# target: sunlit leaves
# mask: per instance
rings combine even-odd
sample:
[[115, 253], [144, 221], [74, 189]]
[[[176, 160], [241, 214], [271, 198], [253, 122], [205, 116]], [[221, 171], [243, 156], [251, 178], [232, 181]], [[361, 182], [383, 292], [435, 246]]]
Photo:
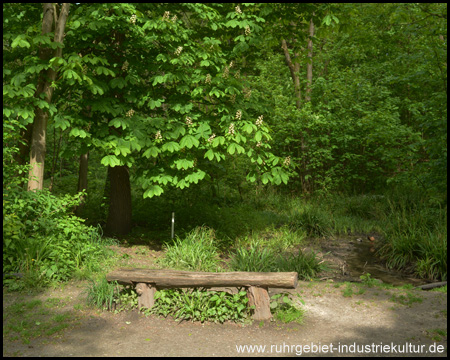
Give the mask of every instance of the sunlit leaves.
[[200, 146], [199, 145], [199, 140], [197, 139], [193, 136], [188, 134], [189, 135], [186, 135], [181, 139], [180, 144], [181, 148], [187, 147], [189, 149], [195, 146], [196, 147]]
[[150, 185], [150, 186], [144, 193], [143, 198], [151, 198], [154, 196], [158, 196], [162, 194], [163, 192], [163, 188], [158, 185]]
[[120, 166], [121, 164], [120, 160], [114, 155], [107, 155], [101, 159], [101, 164], [105, 166], [112, 166], [110, 167]]
[[27, 36], [24, 34], [20, 34], [14, 39], [11, 45], [12, 48], [16, 48], [17, 46], [22, 47], [30, 48], [31, 45], [30, 44], [26, 39]]
[[153, 147], [148, 148], [143, 154], [144, 157], [148, 158], [153, 157], [157, 157], [160, 152], [159, 148], [155, 146], [151, 146]]

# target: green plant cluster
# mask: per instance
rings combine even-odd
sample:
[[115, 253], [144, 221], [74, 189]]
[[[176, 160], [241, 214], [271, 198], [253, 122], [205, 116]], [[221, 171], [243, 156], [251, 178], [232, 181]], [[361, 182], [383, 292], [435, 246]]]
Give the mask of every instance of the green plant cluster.
[[421, 200], [411, 201], [412, 199], [405, 198], [402, 200], [390, 203], [390, 208], [386, 215], [384, 235], [388, 241], [381, 247], [379, 252], [382, 257], [386, 259], [388, 266], [403, 269], [410, 267], [413, 263], [414, 270], [420, 277], [430, 279], [442, 279], [444, 282], [447, 278], [447, 209], [428, 205]]
[[[299, 324], [303, 324], [304, 313], [305, 313], [304, 309], [294, 305], [289, 293], [280, 293], [272, 296], [270, 305], [274, 318], [281, 321], [285, 323], [295, 322]], [[304, 305], [304, 301], [300, 298], [299, 298], [300, 302]], [[297, 294], [298, 297], [300, 296]]]
[[248, 249], [244, 247], [239, 248], [232, 254], [230, 266], [234, 271], [272, 272], [297, 272], [300, 279], [311, 279], [319, 272], [323, 270], [324, 266], [322, 262], [317, 259], [315, 252], [305, 253], [300, 250], [297, 254], [289, 253], [284, 254], [282, 253], [278, 254], [270, 248], [262, 248], [258, 242], [251, 243]]
[[226, 321], [242, 322], [249, 318], [250, 314], [250, 309], [248, 306], [247, 292], [242, 290], [235, 294], [230, 294], [226, 292], [204, 291], [201, 289], [194, 289], [190, 291], [180, 289], [158, 290], [155, 295], [155, 303], [150, 313], [165, 316], [163, 317], [171, 316], [178, 320], [205, 321], [209, 321], [222, 323]]
[[203, 227], [198, 227], [188, 233], [184, 239], [176, 238], [173, 244], [166, 244], [166, 253], [164, 258], [160, 260], [161, 265], [170, 267], [175, 269], [199, 271], [216, 271], [218, 262], [218, 250], [215, 244], [214, 230]]
[[98, 307], [96, 308], [111, 310], [114, 306], [120, 290], [120, 288], [117, 282], [113, 282], [109, 283], [104, 277], [97, 282], [91, 279], [90, 284], [87, 286], [86, 291], [87, 296], [86, 301], [89, 306]]
[[4, 190], [3, 205], [3, 273], [18, 272], [26, 274], [25, 278], [30, 276], [32, 282], [44, 283], [52, 280], [63, 281], [72, 278], [76, 273], [81, 275], [84, 269], [90, 271], [100, 271], [98, 260], [105, 257], [107, 253], [105, 247], [106, 241], [102, 239], [101, 233], [98, 228], [88, 227], [83, 224], [84, 220], [71, 214], [73, 207], [79, 204], [80, 194], [73, 196], [68, 195], [59, 197], [54, 196], [47, 190], [35, 192], [25, 192], [20, 189], [16, 190], [12, 189]]

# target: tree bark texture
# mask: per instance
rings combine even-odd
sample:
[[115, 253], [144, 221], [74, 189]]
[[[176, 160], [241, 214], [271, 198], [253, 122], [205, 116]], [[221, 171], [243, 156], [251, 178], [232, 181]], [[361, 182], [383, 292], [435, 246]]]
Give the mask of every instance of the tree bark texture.
[[[285, 60], [288, 67], [289, 68], [294, 85], [294, 89], [296, 98], [297, 98], [296, 103], [297, 108], [300, 109], [301, 103], [301, 94], [300, 79], [299, 75], [300, 65], [298, 61], [294, 63], [293, 63], [291, 58], [289, 52], [286, 40], [282, 38], [282, 48], [285, 56]], [[298, 53], [294, 53], [295, 58], [298, 58], [299, 54]]]
[[116, 281], [121, 284], [126, 285], [131, 285], [135, 283], [147, 283], [152, 284], [159, 288], [201, 287], [229, 287], [253, 286], [277, 288], [296, 288], [298, 281], [298, 276], [297, 272], [222, 272], [218, 273], [210, 272], [197, 272], [166, 270], [132, 269], [122, 269], [109, 273], [106, 277], [108, 281]]
[[[46, 148], [46, 133], [49, 113], [37, 106], [35, 112], [35, 117], [32, 129], [30, 155], [30, 162], [31, 168], [29, 174], [28, 191], [43, 190], [44, 167]], [[40, 73], [36, 93], [36, 97], [42, 98], [50, 105], [54, 89], [51, 85], [56, 80], [57, 70], [50, 68], [48, 70], [44, 70]], [[54, 34], [54, 41], [63, 45], [64, 31], [70, 6], [70, 3], [63, 3], [61, 9], [59, 17], [55, 24]], [[43, 14], [42, 35], [47, 34], [53, 31], [54, 20], [56, 17], [56, 5], [49, 3], [44, 3], [43, 8]], [[40, 47], [39, 56], [42, 60], [47, 61], [52, 57], [61, 57], [62, 53], [62, 48], [58, 48], [54, 51], [49, 48]]]
[[109, 167], [108, 170], [110, 178], [110, 197], [109, 210], [106, 228], [106, 232], [110, 234], [127, 235], [131, 230], [131, 217], [132, 213], [131, 196], [131, 190], [129, 176], [129, 170], [127, 166], [117, 166], [113, 167]]
[[314, 27], [313, 18], [311, 18], [309, 28], [308, 50], [307, 76], [307, 85], [306, 90], [305, 101], [310, 101], [311, 99], [312, 82], [313, 74], [313, 45]]
[[[88, 166], [89, 152], [86, 153], [81, 155], [80, 158], [79, 172], [78, 187], [78, 192], [80, 192], [84, 190], [87, 190], [88, 180]], [[76, 208], [75, 212], [77, 216], [81, 216], [80, 215], [84, 206], [85, 200], [85, 196], [81, 197], [82, 202]]]

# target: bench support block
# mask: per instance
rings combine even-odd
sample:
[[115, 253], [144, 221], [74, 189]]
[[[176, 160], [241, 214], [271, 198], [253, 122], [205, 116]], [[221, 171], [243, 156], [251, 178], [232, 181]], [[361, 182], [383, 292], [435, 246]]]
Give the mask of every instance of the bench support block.
[[271, 319], [272, 315], [270, 309], [270, 299], [268, 293], [268, 287], [263, 287], [251, 286], [247, 288], [247, 295], [249, 299], [249, 306], [255, 306], [254, 310], [253, 319], [256, 320], [267, 320]]
[[155, 287], [149, 284], [145, 283], [138, 283], [136, 286], [136, 291], [139, 297], [138, 300], [138, 306], [140, 310], [143, 306], [149, 309], [153, 307], [154, 303], [154, 295], [156, 291]]

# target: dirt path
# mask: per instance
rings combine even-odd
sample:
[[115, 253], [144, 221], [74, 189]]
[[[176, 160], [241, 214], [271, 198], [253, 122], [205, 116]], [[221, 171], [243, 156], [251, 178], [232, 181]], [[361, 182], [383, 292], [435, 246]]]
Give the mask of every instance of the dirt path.
[[[7, 293], [3, 295], [3, 356], [237, 356], [248, 355], [280, 356], [299, 355], [303, 347], [304, 355], [325, 356], [355, 356], [352, 346], [344, 350], [342, 345], [365, 346], [366, 353], [357, 353], [356, 356], [447, 356], [447, 293], [429, 292], [416, 290], [388, 289], [330, 282], [300, 282], [295, 292], [304, 300], [306, 312], [304, 324], [272, 322], [258, 323], [243, 326], [231, 323], [221, 324], [205, 324], [186, 322], [178, 323], [171, 319], [164, 319], [153, 316], [147, 317], [135, 311], [124, 312], [117, 314], [92, 310], [84, 305], [85, 296], [82, 292], [86, 283], [68, 283], [60, 289], [50, 290], [34, 295]], [[19, 319], [42, 327], [48, 319], [65, 319], [66, 328], [53, 334], [45, 331], [34, 333], [28, 344], [24, 344], [22, 336], [18, 335], [18, 303], [24, 304], [21, 308], [33, 309], [23, 312]], [[263, 354], [261, 349], [251, 352], [247, 349], [241, 352], [236, 347], [246, 345], [266, 346]], [[307, 353], [306, 345], [321, 346], [321, 353]], [[430, 345], [432, 351], [437, 345], [446, 350], [442, 353], [430, 353]], [[374, 345], [384, 345], [384, 349], [371, 347]], [[333, 354], [326, 346], [333, 345]], [[16, 331], [11, 330], [11, 324], [16, 326]], [[391, 344], [396, 346], [388, 353]], [[406, 344], [407, 352], [402, 352]]]

